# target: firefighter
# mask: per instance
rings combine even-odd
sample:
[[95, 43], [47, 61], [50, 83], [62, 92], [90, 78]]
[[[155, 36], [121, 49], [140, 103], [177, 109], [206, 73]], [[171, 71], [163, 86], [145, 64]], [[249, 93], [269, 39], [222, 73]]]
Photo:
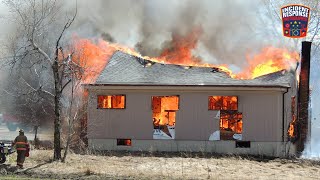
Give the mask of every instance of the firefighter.
[[20, 128], [19, 134], [20, 135], [16, 137], [12, 145], [14, 146], [14, 145], [16, 146], [17, 154], [17, 166], [22, 169], [23, 167], [23, 163], [24, 163], [27, 151], [29, 148], [29, 146], [27, 138], [24, 134], [24, 131], [21, 129]]

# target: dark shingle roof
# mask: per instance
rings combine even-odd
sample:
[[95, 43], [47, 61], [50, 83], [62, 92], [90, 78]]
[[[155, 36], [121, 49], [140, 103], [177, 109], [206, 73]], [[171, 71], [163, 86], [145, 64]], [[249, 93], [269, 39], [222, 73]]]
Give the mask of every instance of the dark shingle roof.
[[272, 86], [289, 87], [292, 78], [294, 77], [292, 73], [287, 72], [283, 73], [278, 72], [251, 80], [244, 80], [234, 79], [228, 76], [227, 74], [208, 67], [190, 67], [192, 68], [171, 64], [164, 64], [151, 62], [117, 50], [110, 59], [104, 70], [102, 71], [95, 84], [98, 85], [171, 85], [186, 85], [197, 86], [201, 85], [220, 86]]

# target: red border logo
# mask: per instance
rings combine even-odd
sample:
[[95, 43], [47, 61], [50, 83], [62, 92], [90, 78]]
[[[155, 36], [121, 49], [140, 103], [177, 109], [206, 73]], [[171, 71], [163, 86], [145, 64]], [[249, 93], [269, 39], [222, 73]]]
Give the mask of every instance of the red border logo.
[[283, 30], [283, 34], [285, 37], [296, 38], [302, 38], [307, 36], [309, 17], [310, 19], [310, 8], [306, 6], [302, 5], [294, 4], [290, 4], [292, 5], [288, 5], [281, 8], [281, 13]]

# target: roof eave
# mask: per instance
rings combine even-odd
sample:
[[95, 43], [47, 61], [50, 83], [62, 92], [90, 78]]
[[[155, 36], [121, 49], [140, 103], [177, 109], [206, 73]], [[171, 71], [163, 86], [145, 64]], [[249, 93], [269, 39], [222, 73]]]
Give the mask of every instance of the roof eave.
[[243, 91], [266, 91], [264, 90], [273, 91], [280, 91], [284, 92], [287, 91], [290, 86], [282, 85], [179, 85], [157, 84], [147, 84], [149, 85], [141, 84], [83, 84], [84, 88], [87, 89], [105, 90], [120, 89], [127, 89], [138, 90], [136, 89], [145, 90], [164, 90], [162, 89], [169, 90], [189, 90], [194, 91], [211, 90], [215, 90], [220, 91], [218, 90]]

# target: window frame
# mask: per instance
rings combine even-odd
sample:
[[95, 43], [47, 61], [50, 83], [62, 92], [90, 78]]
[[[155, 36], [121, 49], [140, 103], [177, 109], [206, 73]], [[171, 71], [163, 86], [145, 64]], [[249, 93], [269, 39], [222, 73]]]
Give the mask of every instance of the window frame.
[[[176, 132], [176, 117], [177, 113], [180, 109], [180, 95], [151, 95], [151, 103], [150, 107], [152, 115], [152, 121], [153, 137], [154, 135], [154, 130], [161, 130], [161, 126], [167, 126], [165, 125], [160, 125], [159, 123], [158, 128], [155, 124], [154, 119], [153, 113], [154, 115], [153, 98], [160, 98], [171, 97], [175, 97], [179, 99], [177, 101], [178, 105], [177, 110], [165, 110], [164, 112], [168, 114], [173, 113], [175, 114], [175, 120], [173, 125], [174, 129], [174, 132]], [[172, 136], [172, 134], [171, 133], [171, 138], [169, 139], [154, 138], [154, 137], [151, 139], [156, 140], [175, 140], [176, 138], [176, 136]], [[170, 127], [169, 122], [169, 117], [168, 120], [168, 124]]]
[[[102, 95], [100, 94], [96, 96], [97, 102], [97, 109], [118, 109], [116, 110], [126, 109], [126, 95], [124, 94], [114, 94]], [[103, 108], [99, 107], [99, 96], [124, 96], [124, 107], [122, 108]], [[111, 103], [112, 105], [112, 102]]]
[[[219, 125], [219, 129], [221, 132], [222, 128], [221, 130], [221, 125], [222, 121], [226, 118], [221, 118], [225, 115], [234, 116], [239, 116], [240, 114], [241, 118], [241, 121], [242, 127], [241, 125], [241, 130], [240, 134], [242, 134], [243, 128], [243, 113], [236, 110], [221, 110], [220, 112]], [[239, 120], [240, 118], [236, 117], [234, 118], [230, 118], [233, 120]], [[235, 132], [233, 133], [238, 134], [240, 133], [236, 132], [236, 129], [233, 131], [231, 132]], [[237, 125], [240, 122], [236, 122]], [[226, 121], [228, 121], [227, 119]]]
[[[208, 97], [208, 111], [223, 111], [221, 110], [228, 111], [239, 111], [239, 96], [235, 95], [211, 95], [209, 96]], [[237, 102], [236, 104], [237, 108], [233, 110], [234, 109], [223, 109], [223, 105], [221, 108], [222, 109], [209, 109], [210, 101], [210, 97], [216, 97], [214, 96], [220, 97], [218, 96], [225, 97], [235, 97], [237, 98]]]
[[162, 95], [158, 96], [156, 95], [152, 95], [151, 98], [151, 109], [153, 112], [153, 102], [152, 104], [153, 97], [169, 97], [174, 96], [178, 97], [178, 109], [173, 111], [179, 111], [180, 109], [180, 95]]

